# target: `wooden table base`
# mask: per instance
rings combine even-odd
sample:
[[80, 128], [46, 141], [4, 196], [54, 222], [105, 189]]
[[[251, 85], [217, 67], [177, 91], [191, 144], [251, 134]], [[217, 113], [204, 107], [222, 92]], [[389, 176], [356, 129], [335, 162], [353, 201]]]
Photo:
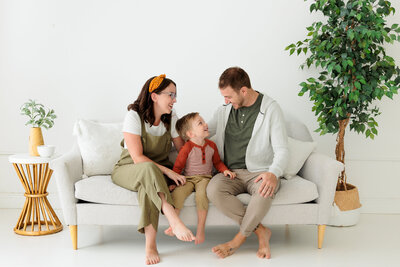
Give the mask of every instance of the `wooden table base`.
[[24, 187], [26, 200], [22, 211], [14, 230], [16, 234], [34, 236], [43, 235], [55, 233], [61, 231], [63, 227], [47, 198], [48, 193], [46, 191], [53, 171], [49, 167], [49, 163], [37, 164], [19, 164], [13, 163], [13, 165], [21, 182]]

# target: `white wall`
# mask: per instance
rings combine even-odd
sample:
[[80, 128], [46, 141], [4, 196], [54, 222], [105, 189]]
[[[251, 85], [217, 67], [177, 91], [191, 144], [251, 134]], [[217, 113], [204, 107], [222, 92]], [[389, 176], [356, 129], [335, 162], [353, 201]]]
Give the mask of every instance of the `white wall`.
[[[242, 66], [249, 74], [254, 88], [275, 98], [286, 112], [297, 115], [312, 131], [318, 127], [308, 97], [298, 97], [299, 83], [311, 75], [314, 71], [298, 69], [305, 57], [289, 56], [284, 49], [288, 44], [305, 38], [306, 32], [305, 28], [319, 17], [308, 13], [310, 1], [287, 0], [275, 1], [238, 1], [226, 0], [180, 1], [176, 0], [160, 1], [119, 0], [107, 1], [72, 0], [68, 1], [50, 0], [0, 0], [0, 115], [0, 207], [19, 208], [23, 205], [22, 187], [7, 159], [10, 154], [27, 152], [29, 127], [25, 126], [26, 118], [19, 114], [19, 107], [30, 98], [34, 99], [55, 110], [58, 116], [54, 128], [44, 132], [45, 143], [57, 145], [57, 153], [65, 153], [73, 143], [72, 130], [74, 121], [79, 118], [92, 119], [106, 122], [121, 121], [129, 103], [134, 101], [143, 84], [150, 76], [165, 73], [177, 82], [179, 98], [176, 107], [179, 116], [191, 111], [199, 111], [208, 120], [214, 109], [224, 101], [217, 88], [218, 76], [229, 66]], [[400, 212], [400, 197], [398, 191], [400, 184], [400, 142], [397, 135], [400, 130], [400, 121], [397, 117], [400, 112], [399, 97], [395, 96], [394, 101], [385, 99], [377, 104], [383, 113], [379, 118], [379, 135], [372, 141], [349, 131], [346, 135], [345, 144], [349, 182], [358, 185], [365, 212], [391, 213]], [[334, 157], [335, 136], [329, 135], [323, 136], [313, 133], [319, 151]], [[386, 46], [388, 52], [400, 65], [400, 44]], [[55, 207], [59, 207], [54, 180], [49, 186], [50, 200]], [[389, 23], [400, 22], [400, 14], [389, 17]], [[400, 3], [392, 1], [395, 7], [400, 11]]]

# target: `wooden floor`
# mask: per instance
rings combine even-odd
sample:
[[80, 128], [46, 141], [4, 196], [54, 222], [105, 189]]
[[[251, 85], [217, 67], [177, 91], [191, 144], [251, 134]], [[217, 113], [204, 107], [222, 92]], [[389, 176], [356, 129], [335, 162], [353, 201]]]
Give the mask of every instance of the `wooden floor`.
[[[363, 214], [358, 225], [351, 227], [326, 227], [323, 249], [317, 249], [317, 227], [312, 225], [271, 226], [273, 234], [271, 239], [272, 259], [268, 260], [261, 260], [256, 257], [257, 243], [255, 236], [251, 236], [243, 246], [232, 256], [223, 260], [218, 259], [211, 251], [211, 247], [228, 240], [236, 233], [237, 227], [207, 227], [206, 242], [198, 246], [181, 242], [173, 238], [165, 236], [160, 232], [158, 236], [158, 247], [162, 262], [156, 266], [239, 266], [243, 267], [264, 266], [344, 266], [355, 267], [376, 266], [380, 267], [395, 266], [400, 266], [400, 215], [385, 215]], [[0, 266], [8, 267], [15, 266], [21, 267], [74, 266], [109, 266], [113, 267], [122, 266], [143, 266], [144, 244], [144, 236], [138, 233], [134, 227], [121, 226], [80, 226], [78, 230], [79, 250], [73, 251], [68, 226], [58, 233], [45, 236], [21, 236], [14, 233], [13, 229], [18, 219], [20, 210], [8, 209], [0, 209]], [[56, 210], [60, 218], [62, 220], [61, 212]]]

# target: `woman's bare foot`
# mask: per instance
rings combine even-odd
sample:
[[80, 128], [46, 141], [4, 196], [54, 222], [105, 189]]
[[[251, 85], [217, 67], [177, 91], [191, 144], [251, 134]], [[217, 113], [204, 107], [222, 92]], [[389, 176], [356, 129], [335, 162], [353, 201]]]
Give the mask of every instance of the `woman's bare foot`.
[[173, 233], [179, 240], [189, 242], [193, 241], [196, 239], [192, 232], [181, 222], [180, 222], [175, 225], [171, 225], [172, 231]]
[[269, 259], [271, 258], [271, 254], [270, 250], [269, 241], [271, 237], [272, 234], [270, 229], [266, 227], [264, 227], [261, 223], [255, 231], [254, 231], [257, 236], [259, 240], [259, 248], [257, 252], [257, 256], [260, 258], [264, 258]]
[[174, 234], [171, 227], [170, 227], [164, 231], [165, 234], [169, 236], [172, 236], [173, 238]]
[[246, 237], [242, 234], [239, 232], [234, 238], [234, 239], [226, 243], [218, 245], [212, 248], [212, 251], [220, 258], [225, 258], [231, 255], [243, 244], [246, 239]]
[[197, 229], [196, 236], [195, 244], [197, 245], [203, 243], [205, 239], [205, 236], [204, 229]]
[[151, 265], [156, 264], [160, 262], [160, 258], [157, 249], [151, 248], [146, 248], [146, 255], [145, 264], [147, 265]]

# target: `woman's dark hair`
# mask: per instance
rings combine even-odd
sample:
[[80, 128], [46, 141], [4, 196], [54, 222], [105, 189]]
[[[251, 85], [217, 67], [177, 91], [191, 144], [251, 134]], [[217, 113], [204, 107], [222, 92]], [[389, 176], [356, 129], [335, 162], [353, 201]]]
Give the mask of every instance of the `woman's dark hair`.
[[[137, 99], [134, 103], [128, 105], [127, 109], [136, 111], [140, 117], [143, 121], [148, 123], [152, 126], [154, 124], [155, 120], [154, 112], [153, 108], [154, 104], [153, 100], [151, 98], [151, 94], [149, 91], [149, 86], [151, 82], [156, 76], [154, 76], [146, 81]], [[168, 78], [164, 78], [160, 85], [154, 90], [151, 92], [158, 94], [161, 92], [172, 83], [176, 86], [175, 82]], [[168, 132], [171, 124], [171, 114], [164, 114], [161, 116], [161, 120], [164, 124]]]

